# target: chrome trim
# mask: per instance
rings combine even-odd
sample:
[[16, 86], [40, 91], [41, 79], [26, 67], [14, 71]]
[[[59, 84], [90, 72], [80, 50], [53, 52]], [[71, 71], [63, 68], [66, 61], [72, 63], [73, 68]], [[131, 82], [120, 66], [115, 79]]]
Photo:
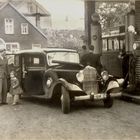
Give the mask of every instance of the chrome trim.
[[[108, 97], [107, 93], [97, 93], [99, 94], [90, 95], [76, 96], [74, 97], [74, 101], [87, 100], [95, 100], [93, 99], [97, 100], [106, 99]], [[113, 98], [114, 97], [119, 97], [123, 94], [120, 92], [116, 93], [112, 93], [108, 94], [111, 95], [109, 96]]]

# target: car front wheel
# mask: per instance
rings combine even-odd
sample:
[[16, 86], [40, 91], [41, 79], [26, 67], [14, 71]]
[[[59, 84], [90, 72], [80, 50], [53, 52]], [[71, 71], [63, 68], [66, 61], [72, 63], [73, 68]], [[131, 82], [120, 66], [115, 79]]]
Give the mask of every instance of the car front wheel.
[[61, 94], [62, 92], [61, 97], [61, 105], [62, 111], [64, 114], [68, 114], [70, 111], [70, 98], [69, 93], [66, 89], [66, 88], [62, 86], [61, 89]]
[[113, 99], [112, 98], [108, 98], [104, 100], [104, 107], [109, 108], [111, 108], [113, 105]]

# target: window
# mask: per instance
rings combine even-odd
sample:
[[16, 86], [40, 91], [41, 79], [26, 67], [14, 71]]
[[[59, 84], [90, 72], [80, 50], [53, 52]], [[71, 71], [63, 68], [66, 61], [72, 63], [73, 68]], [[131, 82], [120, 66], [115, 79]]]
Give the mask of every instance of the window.
[[5, 18], [5, 34], [14, 34], [14, 20], [11, 18]]
[[119, 50], [119, 41], [116, 37], [114, 40], [114, 50]]
[[107, 40], [105, 38], [103, 41], [103, 48], [102, 49], [103, 51], [107, 51]]
[[38, 54], [27, 54], [29, 55], [25, 55], [25, 65], [28, 67], [37, 67], [44, 66], [45, 60], [44, 62], [44, 57], [42, 55]]
[[16, 52], [20, 50], [20, 48], [19, 43], [15, 42], [8, 42], [10, 43], [6, 43], [6, 50], [10, 52]]
[[[49, 66], [58, 65], [57, 61], [64, 63], [79, 63], [79, 57], [78, 53], [72, 52], [51, 52], [47, 53], [47, 58], [48, 64]], [[57, 62], [52, 62], [55, 61]]]
[[28, 23], [21, 23], [21, 34], [28, 34]]
[[32, 44], [32, 49], [40, 49], [41, 48], [41, 44]]
[[28, 2], [28, 11], [29, 13], [33, 13], [34, 12], [33, 7], [33, 3], [32, 2]]

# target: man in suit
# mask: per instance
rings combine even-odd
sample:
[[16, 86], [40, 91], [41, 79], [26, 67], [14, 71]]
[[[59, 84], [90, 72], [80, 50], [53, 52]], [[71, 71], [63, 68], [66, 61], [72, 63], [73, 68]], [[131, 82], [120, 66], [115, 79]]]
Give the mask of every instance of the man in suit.
[[7, 101], [7, 92], [8, 90], [7, 85], [7, 81], [9, 74], [8, 66], [8, 62], [6, 56], [6, 50], [4, 48], [0, 48], [0, 105], [2, 105], [7, 104], [6, 99]]
[[102, 73], [101, 72], [103, 69], [100, 59], [100, 55], [96, 54], [94, 54], [94, 46], [92, 45], [88, 48], [90, 49], [89, 53], [86, 54], [81, 57], [81, 64], [83, 64], [85, 66], [89, 65], [96, 68], [98, 73]]

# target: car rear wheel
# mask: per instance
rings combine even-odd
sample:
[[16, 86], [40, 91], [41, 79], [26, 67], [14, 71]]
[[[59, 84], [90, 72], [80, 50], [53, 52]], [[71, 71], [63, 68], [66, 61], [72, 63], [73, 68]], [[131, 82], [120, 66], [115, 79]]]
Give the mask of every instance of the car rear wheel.
[[113, 99], [112, 98], [108, 98], [104, 100], [104, 107], [109, 108], [111, 108], [113, 105]]
[[70, 111], [70, 98], [69, 93], [66, 89], [66, 88], [62, 86], [61, 89], [61, 94], [62, 92], [61, 97], [61, 107], [62, 111], [64, 114], [68, 114]]

